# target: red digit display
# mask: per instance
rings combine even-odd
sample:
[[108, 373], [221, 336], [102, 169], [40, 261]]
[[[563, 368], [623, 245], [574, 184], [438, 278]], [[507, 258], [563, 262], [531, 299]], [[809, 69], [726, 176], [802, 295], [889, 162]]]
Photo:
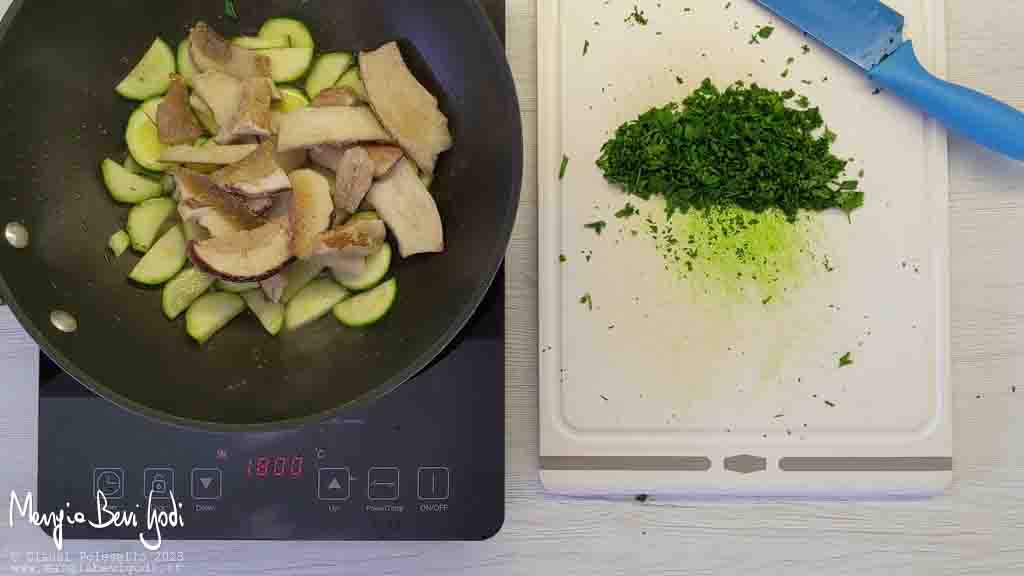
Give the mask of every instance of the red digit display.
[[259, 479], [278, 478], [301, 479], [303, 475], [304, 458], [300, 456], [261, 455], [252, 457], [248, 460], [246, 472], [247, 477]]

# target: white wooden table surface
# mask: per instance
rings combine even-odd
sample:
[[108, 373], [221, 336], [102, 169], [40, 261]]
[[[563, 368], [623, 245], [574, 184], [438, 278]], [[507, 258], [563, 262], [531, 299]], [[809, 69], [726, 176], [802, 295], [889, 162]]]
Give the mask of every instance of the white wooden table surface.
[[[818, 575], [975, 574], [1024, 574], [1024, 453], [1016, 443], [1024, 438], [1024, 390], [1011, 392], [1024, 368], [1024, 266], [1017, 246], [1024, 245], [1024, 164], [1006, 160], [955, 137], [951, 143], [953, 270], [953, 356], [955, 389], [956, 485], [948, 495], [931, 501], [890, 503], [838, 503], [753, 501], [671, 502], [599, 502], [559, 499], [543, 496], [537, 479], [536, 164], [536, 109], [535, 2], [543, 0], [510, 0], [509, 49], [522, 100], [528, 160], [521, 212], [510, 251], [508, 282], [507, 521], [503, 532], [491, 541], [471, 544], [213, 543], [166, 544], [165, 549], [184, 555], [182, 574], [562, 574], [753, 574]], [[949, 0], [950, 78], [987, 91], [1024, 109], [1024, 46], [1020, 43], [1024, 3], [1011, 0]], [[0, 495], [35, 487], [36, 381], [29, 375], [36, 349], [4, 309], [0, 315]], [[53, 551], [52, 544], [32, 527], [7, 528], [6, 497], [0, 518], [0, 574], [9, 572], [8, 554]], [[138, 550], [137, 542], [67, 544], [71, 553]]]

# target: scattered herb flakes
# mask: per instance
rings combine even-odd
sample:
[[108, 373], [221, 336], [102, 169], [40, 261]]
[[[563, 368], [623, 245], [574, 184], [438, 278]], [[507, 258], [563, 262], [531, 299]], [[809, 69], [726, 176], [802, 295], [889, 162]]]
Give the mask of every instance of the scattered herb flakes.
[[783, 93], [738, 82], [721, 91], [708, 79], [680, 104], [673, 103], [649, 111], [619, 127], [613, 138], [603, 145], [597, 164], [608, 182], [622, 186], [627, 193], [645, 199], [658, 195], [665, 197], [669, 214], [714, 206], [736, 206], [760, 213], [770, 209], [779, 209], [793, 222], [801, 210], [820, 211], [835, 208], [850, 212], [862, 206], [864, 198], [855, 181], [843, 178], [849, 161], [838, 158], [830, 151], [836, 135], [826, 128], [818, 108], [799, 110], [787, 106]]
[[604, 230], [607, 226], [607, 222], [600, 220], [602, 221], [597, 221], [584, 225], [584, 228], [594, 231], [598, 236], [602, 235]]
[[838, 405], [834, 402], [827, 400], [824, 401], [824, 402], [828, 407], [833, 408], [837, 406]]
[[796, 101], [796, 105], [802, 109], [806, 109], [810, 107], [811, 104], [809, 99], [805, 95], [801, 95]]
[[805, 44], [801, 47], [802, 53], [804, 55], [808, 55], [811, 51], [811, 49], [809, 45]]
[[840, 356], [839, 363], [839, 367], [841, 368], [853, 365], [854, 363], [852, 357], [852, 353], [848, 352], [841, 357]]
[[626, 17], [625, 22], [643, 26], [646, 26], [649, 22], [646, 16], [644, 11], [640, 9], [637, 5], [634, 5], [633, 10], [630, 14]]
[[567, 168], [570, 160], [568, 156], [564, 155], [560, 167], [559, 176], [559, 180], [563, 180], [566, 174]]
[[789, 76], [790, 72], [790, 71], [788, 68], [784, 70], [780, 75], [782, 78], [786, 78]]
[[675, 78], [677, 84], [681, 85], [685, 83], [685, 80], [680, 76], [676, 75]]
[[627, 219], [638, 214], [637, 210], [631, 203], [627, 203], [624, 208], [615, 213], [615, 217], [621, 219]]
[[565, 263], [569, 260], [567, 258], [564, 254], [560, 254], [559, 258], [559, 262], [564, 264]]
[[773, 298], [772, 296], [768, 296], [762, 300], [762, 305], [764, 305], [766, 306], [772, 302]]
[[589, 51], [590, 44], [589, 40], [586, 40], [584, 44], [583, 51], [582, 50], [583, 57], [587, 55]]
[[602, 394], [600, 397], [602, 400], [606, 402], [609, 401], [609, 398], [606, 396]]
[[771, 37], [775, 30], [773, 26], [768, 25], [760, 27], [752, 36], [751, 39], [750, 44], [759, 44], [761, 40], [766, 40]]
[[224, 0], [224, 13], [225, 17], [235, 20], [240, 20], [233, 0]]
[[639, 503], [645, 503], [649, 500], [649, 496], [646, 494], [640, 494], [635, 497], [635, 500]]
[[725, 10], [727, 10], [731, 8], [732, 4], [732, 2], [727, 2], [724, 7]]
[[872, 95], [877, 95], [881, 94], [882, 90], [881, 88], [876, 88], [872, 91]]
[[592, 297], [590, 293], [586, 293], [585, 295], [580, 298], [579, 302], [587, 307], [588, 311], [593, 311], [593, 301]]
[[788, 59], [787, 57], [786, 64], [787, 66], [792, 65], [797, 60], [793, 57], [789, 57]]

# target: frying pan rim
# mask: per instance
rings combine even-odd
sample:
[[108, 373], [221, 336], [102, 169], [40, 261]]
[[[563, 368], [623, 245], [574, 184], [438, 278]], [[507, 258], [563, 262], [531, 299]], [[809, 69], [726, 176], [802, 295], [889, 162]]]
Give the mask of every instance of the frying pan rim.
[[[523, 128], [520, 103], [510, 63], [504, 48], [493, 25], [477, 0], [463, 0], [463, 4], [469, 11], [486, 40], [486, 47], [501, 63], [499, 73], [490, 79], [505, 88], [500, 91], [511, 97], [515, 115], [513, 122], [517, 145], [508, 154], [507, 160], [512, 161], [515, 178], [503, 220], [500, 241], [489, 256], [490, 265], [483, 282], [479, 283], [449, 327], [437, 337], [432, 345], [393, 377], [352, 400], [334, 407], [304, 416], [259, 423], [231, 424], [195, 420], [174, 415], [140, 403], [98, 383], [69, 359], [25, 312], [21, 307], [0, 271], [0, 296], [24, 329], [53, 362], [77, 381], [103, 399], [123, 409], [172, 427], [221, 433], [242, 432], [279, 432], [324, 422], [346, 411], [369, 405], [391, 393], [418, 374], [443, 352], [466, 326], [477, 310], [491, 288], [504, 261], [518, 213], [524, 169]], [[24, 1], [15, 0], [0, 24], [0, 43], [4, 39]], [[57, 337], [72, 337], [60, 333]]]

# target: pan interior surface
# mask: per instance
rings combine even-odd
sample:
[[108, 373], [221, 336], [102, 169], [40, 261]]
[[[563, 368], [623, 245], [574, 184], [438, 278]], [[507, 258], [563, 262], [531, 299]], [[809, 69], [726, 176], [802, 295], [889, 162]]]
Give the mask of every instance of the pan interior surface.
[[[424, 368], [458, 333], [483, 299], [505, 254], [517, 210], [522, 171], [522, 132], [514, 84], [501, 46], [480, 8], [473, 1], [427, 2], [421, 0], [275, 1], [238, 3], [240, 21], [225, 20], [222, 3], [192, 0], [172, 2], [24, 2], [5, 17], [0, 61], [7, 113], [0, 180], [0, 219], [24, 224], [32, 239], [22, 250], [0, 245], [0, 294], [47, 354], [84, 385], [124, 407], [173, 424], [220, 430], [279, 428], [321, 418], [354, 404], [369, 401], [391, 391]], [[226, 35], [255, 34], [262, 22], [278, 15], [299, 18], [311, 28], [319, 52], [369, 50], [396, 38], [415, 75], [438, 97], [455, 139], [455, 148], [442, 156], [432, 188], [445, 225], [447, 252], [400, 261], [393, 270], [401, 293], [391, 314], [371, 330], [351, 330], [327, 319], [297, 332], [269, 337], [252, 315], [243, 315], [201, 349], [187, 337], [181, 320], [169, 323], [161, 313], [160, 292], [132, 285], [126, 276], [139, 258], [132, 254], [113, 261], [105, 246], [110, 235], [123, 227], [128, 208], [113, 203], [99, 176], [99, 164], [106, 156], [119, 161], [125, 157], [124, 129], [134, 104], [114, 94], [114, 87], [158, 35], [175, 47], [195, 21], [205, 20]], [[55, 309], [74, 315], [78, 331], [64, 334], [49, 322]]]

